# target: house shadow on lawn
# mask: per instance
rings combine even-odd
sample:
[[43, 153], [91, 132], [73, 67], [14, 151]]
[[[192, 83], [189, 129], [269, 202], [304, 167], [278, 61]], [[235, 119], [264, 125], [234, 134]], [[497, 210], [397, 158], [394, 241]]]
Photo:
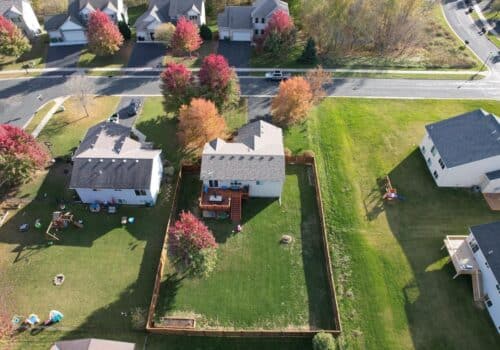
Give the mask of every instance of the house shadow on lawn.
[[416, 349], [455, 349], [498, 348], [499, 340], [488, 314], [473, 302], [471, 280], [467, 275], [452, 279], [455, 273], [445, 250], [441, 250], [445, 235], [468, 235], [468, 226], [500, 220], [500, 214], [491, 212], [487, 206], [482, 196], [465, 189], [437, 188], [418, 149], [415, 149], [412, 153], [394, 168], [389, 175], [393, 184], [406, 200], [383, 205], [391, 232], [398, 242], [410, 266], [414, 278], [404, 288], [405, 307], [413, 343]]

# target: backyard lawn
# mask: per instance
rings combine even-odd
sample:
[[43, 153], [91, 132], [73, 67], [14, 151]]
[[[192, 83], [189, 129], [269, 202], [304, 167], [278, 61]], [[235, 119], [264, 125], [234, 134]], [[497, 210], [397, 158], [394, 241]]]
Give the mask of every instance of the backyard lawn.
[[[252, 198], [243, 204], [243, 232], [233, 234], [234, 226], [230, 221], [205, 220], [206, 224], [211, 228], [219, 244], [217, 266], [208, 278], [191, 278], [179, 279], [172, 266], [167, 266], [162, 284], [156, 318], [166, 315], [195, 317], [198, 328], [255, 329], [330, 329], [334, 328], [331, 301], [329, 296], [319, 221], [314, 194], [314, 187], [309, 183], [308, 172], [304, 166], [289, 166], [280, 207], [278, 200]], [[197, 200], [201, 186], [198, 175], [186, 175], [183, 179], [178, 209], [198, 213]], [[280, 245], [279, 241], [284, 234], [290, 234], [294, 240], [291, 245]]]
[[[317, 156], [323, 196], [333, 252], [334, 271], [344, 333], [340, 341], [347, 349], [491, 349], [500, 347], [500, 341], [486, 310], [473, 304], [470, 278], [465, 277], [452, 280], [454, 271], [441, 247], [443, 237], [448, 234], [466, 234], [469, 225], [500, 220], [500, 213], [491, 212], [480, 195], [473, 194], [465, 190], [437, 189], [417, 149], [423, 135], [425, 124], [480, 107], [500, 115], [500, 103], [492, 101], [382, 100], [336, 99], [327, 100], [313, 112], [309, 122], [286, 132], [286, 146], [295, 151], [312, 148]], [[386, 175], [390, 175], [393, 184], [407, 199], [403, 202], [383, 205], [378, 181]]]

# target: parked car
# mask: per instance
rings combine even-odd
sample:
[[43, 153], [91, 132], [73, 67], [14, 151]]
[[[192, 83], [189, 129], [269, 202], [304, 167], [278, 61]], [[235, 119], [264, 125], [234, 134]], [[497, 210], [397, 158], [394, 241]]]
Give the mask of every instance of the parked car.
[[141, 101], [139, 100], [132, 100], [128, 108], [127, 112], [129, 116], [133, 116], [137, 114], [141, 106]]
[[285, 72], [280, 70], [276, 70], [274, 71], [265, 73], [265, 77], [267, 80], [278, 81], [286, 80], [291, 77], [291, 73], [289, 72]]
[[119, 123], [119, 114], [117, 113], [115, 113], [108, 118], [108, 122], [115, 123]]

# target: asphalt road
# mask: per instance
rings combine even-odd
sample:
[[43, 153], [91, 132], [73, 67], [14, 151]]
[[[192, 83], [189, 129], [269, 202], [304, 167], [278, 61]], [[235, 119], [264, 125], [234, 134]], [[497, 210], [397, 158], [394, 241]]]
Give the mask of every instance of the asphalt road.
[[[465, 14], [465, 9], [462, 1], [449, 0], [444, 6], [445, 14], [448, 20], [457, 33], [463, 38], [470, 41], [470, 47], [484, 60], [488, 59], [487, 64], [492, 73], [487, 78], [477, 81], [427, 80], [395, 79], [369, 79], [355, 78], [335, 79], [333, 85], [328, 88], [329, 96], [389, 98], [453, 98], [476, 99], [491, 99], [500, 100], [500, 65], [498, 51], [488, 39], [478, 34], [478, 29], [469, 16]], [[47, 101], [56, 97], [71, 94], [67, 84], [67, 78], [55, 76], [41, 76], [43, 77], [0, 80], [0, 123], [12, 123], [20, 126], [24, 125], [38, 108]], [[85, 78], [91, 82], [94, 93], [105, 95], [137, 96], [160, 95], [158, 77], [90, 77]], [[255, 105], [259, 104], [257, 98], [268, 99], [276, 94], [278, 84], [256, 77], [240, 77], [241, 92], [243, 96], [251, 97], [251, 103]], [[37, 98], [41, 94], [41, 101]]]

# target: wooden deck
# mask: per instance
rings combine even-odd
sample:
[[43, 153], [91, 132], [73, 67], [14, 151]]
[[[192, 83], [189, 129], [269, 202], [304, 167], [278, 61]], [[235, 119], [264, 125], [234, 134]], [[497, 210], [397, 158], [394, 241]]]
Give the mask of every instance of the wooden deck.
[[[242, 215], [242, 199], [248, 198], [248, 189], [237, 190], [217, 188], [209, 188], [205, 190], [202, 187], [201, 196], [199, 199], [199, 206], [201, 210], [217, 212], [226, 212], [229, 214], [232, 221], [237, 222], [241, 221]], [[213, 201], [214, 197], [221, 197], [221, 201]]]
[[471, 275], [474, 301], [482, 301], [484, 297], [481, 274], [478, 264], [474, 257], [473, 253], [466, 240], [467, 236], [461, 235], [448, 235], [444, 240], [444, 244], [442, 249], [446, 248], [456, 271], [454, 278], [464, 274]]
[[491, 210], [496, 211], [500, 211], [500, 193], [483, 193], [483, 195], [485, 199]]

